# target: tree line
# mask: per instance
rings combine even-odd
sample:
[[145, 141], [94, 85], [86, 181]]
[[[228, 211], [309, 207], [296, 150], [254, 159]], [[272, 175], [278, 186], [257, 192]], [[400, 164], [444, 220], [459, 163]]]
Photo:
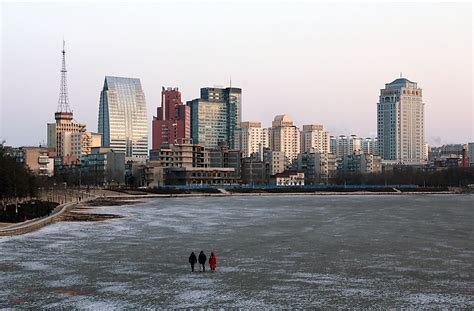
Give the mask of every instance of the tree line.
[[370, 174], [366, 175], [358, 174], [340, 174], [331, 182], [337, 184], [352, 184], [357, 185], [361, 184], [374, 185], [397, 185], [406, 184], [417, 185], [423, 187], [464, 187], [470, 184], [474, 184], [474, 167], [464, 168], [459, 167], [455, 168], [448, 168], [440, 170], [431, 170], [412, 167], [407, 166], [402, 168], [391, 170], [377, 174]]
[[37, 178], [22, 162], [18, 162], [16, 159], [5, 154], [5, 150], [0, 147], [0, 199], [3, 206], [5, 206], [14, 200], [21, 199], [28, 197], [35, 197], [37, 193], [38, 183]]

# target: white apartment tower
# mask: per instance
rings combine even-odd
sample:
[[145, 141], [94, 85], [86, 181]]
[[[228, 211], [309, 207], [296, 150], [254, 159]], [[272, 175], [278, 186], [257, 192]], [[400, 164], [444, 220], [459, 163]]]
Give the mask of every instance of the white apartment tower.
[[296, 160], [300, 151], [300, 129], [293, 125], [293, 121], [286, 115], [277, 115], [272, 123], [270, 138], [270, 146], [273, 151], [280, 151], [284, 153], [285, 159], [285, 166], [288, 167], [291, 165], [294, 160]]
[[303, 125], [303, 130], [301, 134], [301, 151], [302, 153], [306, 152], [310, 152], [312, 150], [319, 153], [329, 153], [330, 149], [329, 133], [326, 131], [322, 125]]
[[253, 154], [262, 152], [264, 148], [269, 148], [269, 130], [266, 128], [262, 128], [260, 122], [248, 122], [240, 122], [240, 128], [235, 130], [234, 139], [234, 147], [242, 152], [242, 157], [249, 157]]
[[422, 90], [418, 87], [416, 82], [412, 82], [405, 78], [399, 78], [385, 85], [385, 89], [381, 89], [379, 101], [377, 105], [377, 130], [379, 154], [383, 160], [388, 160], [403, 164], [419, 164], [424, 162], [424, 104], [422, 101]]
[[378, 139], [376, 138], [371, 138], [369, 137], [362, 140], [362, 151], [365, 155], [366, 154], [378, 155]]
[[341, 158], [345, 156], [360, 153], [362, 150], [362, 139], [356, 135], [344, 136], [346, 135], [341, 135], [337, 137], [330, 136], [330, 152], [336, 155], [336, 157]]

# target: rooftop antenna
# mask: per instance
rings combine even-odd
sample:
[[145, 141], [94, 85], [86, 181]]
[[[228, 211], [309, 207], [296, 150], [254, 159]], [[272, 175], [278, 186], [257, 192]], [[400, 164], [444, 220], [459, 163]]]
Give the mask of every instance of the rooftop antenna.
[[61, 112], [72, 113], [69, 104], [67, 86], [67, 74], [65, 58], [65, 42], [63, 38], [62, 60], [61, 78], [60, 93], [58, 103], [57, 112]]

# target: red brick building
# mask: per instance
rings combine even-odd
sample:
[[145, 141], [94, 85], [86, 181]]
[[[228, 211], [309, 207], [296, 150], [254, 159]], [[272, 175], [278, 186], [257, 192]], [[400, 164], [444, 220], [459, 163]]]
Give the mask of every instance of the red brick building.
[[162, 98], [161, 107], [157, 107], [157, 116], [153, 118], [152, 125], [152, 149], [159, 149], [162, 144], [172, 144], [179, 143], [184, 139], [190, 139], [190, 107], [183, 105], [181, 98], [181, 94], [177, 88], [162, 88]]

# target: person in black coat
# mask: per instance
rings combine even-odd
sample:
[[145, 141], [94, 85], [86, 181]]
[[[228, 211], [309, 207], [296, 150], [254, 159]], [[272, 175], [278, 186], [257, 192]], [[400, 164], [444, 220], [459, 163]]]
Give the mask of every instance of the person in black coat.
[[197, 258], [195, 254], [194, 253], [193, 251], [189, 257], [189, 260], [188, 260], [191, 266], [192, 273], [193, 271], [194, 273], [194, 268], [196, 261], [197, 263]]
[[199, 263], [202, 267], [202, 271], [205, 272], [205, 265], [207, 257], [206, 256], [203, 251], [201, 251], [198, 258]]

